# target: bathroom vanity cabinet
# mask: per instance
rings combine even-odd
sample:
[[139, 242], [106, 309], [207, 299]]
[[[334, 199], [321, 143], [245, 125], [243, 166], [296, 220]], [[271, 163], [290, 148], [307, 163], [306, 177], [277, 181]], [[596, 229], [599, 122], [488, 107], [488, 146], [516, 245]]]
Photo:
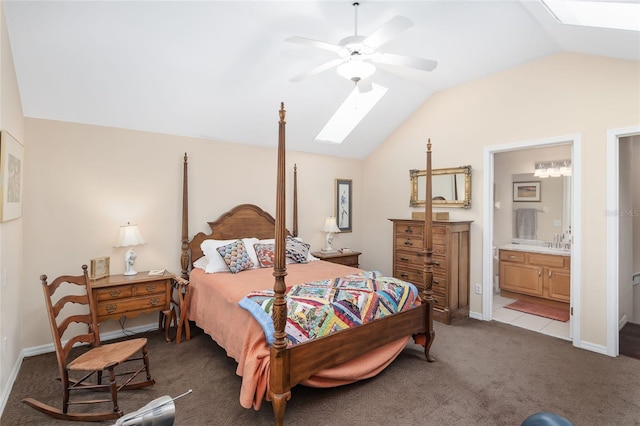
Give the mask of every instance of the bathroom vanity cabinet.
[[500, 290], [561, 302], [570, 303], [570, 256], [522, 251], [500, 249], [499, 262]]

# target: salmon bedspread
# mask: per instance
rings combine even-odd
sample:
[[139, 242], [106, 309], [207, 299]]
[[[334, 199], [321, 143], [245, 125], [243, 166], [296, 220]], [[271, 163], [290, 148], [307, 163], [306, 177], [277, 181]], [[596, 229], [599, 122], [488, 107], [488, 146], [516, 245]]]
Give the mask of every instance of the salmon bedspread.
[[[251, 292], [272, 289], [274, 281], [272, 268], [249, 269], [233, 275], [229, 272], [206, 274], [203, 270], [194, 268], [190, 275], [191, 300], [189, 310], [189, 319], [193, 321], [217, 342], [239, 364], [235, 372], [243, 378], [240, 394], [240, 404], [246, 408], [259, 409], [262, 401], [268, 394], [270, 363], [270, 349], [261, 326], [248, 311], [239, 306], [238, 302]], [[320, 371], [301, 383], [313, 387], [332, 387], [351, 383], [374, 376], [383, 370], [401, 353], [409, 339], [407, 336], [340, 365]], [[359, 269], [323, 261], [314, 261], [304, 264], [287, 264], [286, 283], [288, 287], [309, 282], [361, 273]]]

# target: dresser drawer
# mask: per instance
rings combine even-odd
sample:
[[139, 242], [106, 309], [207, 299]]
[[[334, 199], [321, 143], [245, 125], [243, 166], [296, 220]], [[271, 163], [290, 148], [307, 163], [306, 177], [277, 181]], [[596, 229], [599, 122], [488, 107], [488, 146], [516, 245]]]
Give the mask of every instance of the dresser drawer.
[[396, 223], [396, 228], [395, 232], [397, 237], [406, 236], [412, 236], [416, 238], [422, 239], [424, 231], [424, 226], [420, 224], [403, 222]]
[[133, 286], [134, 290], [134, 296], [141, 296], [145, 295], [150, 294], [164, 293], [166, 289], [165, 283], [161, 281], [157, 282], [153, 282], [147, 283], [137, 284]]
[[564, 256], [542, 254], [536, 253], [528, 253], [529, 261], [530, 264], [548, 266], [548, 267], [563, 268], [564, 266]]
[[130, 298], [121, 300], [116, 300], [100, 302], [97, 305], [97, 315], [100, 317], [111, 315], [123, 315], [129, 312], [150, 309], [156, 309], [167, 304], [166, 294], [162, 293], [143, 297]]
[[396, 266], [396, 272], [395, 277], [405, 281], [408, 281], [422, 288], [423, 286], [423, 274], [422, 270], [408, 269], [404, 267]]
[[127, 298], [133, 296], [133, 290], [131, 285], [127, 285], [123, 286], [113, 287], [101, 289], [96, 290], [97, 300], [98, 302], [106, 300], [110, 300], [122, 298]]
[[396, 235], [395, 242], [395, 246], [396, 250], [422, 251], [424, 247], [422, 246], [424, 245], [422, 236], [417, 236], [409, 235], [411, 236], [400, 235]]
[[418, 268], [422, 270], [424, 266], [424, 257], [423, 253], [419, 252], [397, 251], [395, 262], [398, 267], [405, 267]]

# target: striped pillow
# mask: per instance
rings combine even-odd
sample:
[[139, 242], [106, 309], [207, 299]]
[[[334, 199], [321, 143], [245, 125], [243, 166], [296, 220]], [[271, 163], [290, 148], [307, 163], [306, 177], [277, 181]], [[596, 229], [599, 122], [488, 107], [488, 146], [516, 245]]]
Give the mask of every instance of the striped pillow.
[[297, 263], [307, 263], [307, 259], [309, 254], [310, 245], [294, 238], [288, 236], [286, 240], [286, 246], [285, 250], [287, 258], [291, 259]]

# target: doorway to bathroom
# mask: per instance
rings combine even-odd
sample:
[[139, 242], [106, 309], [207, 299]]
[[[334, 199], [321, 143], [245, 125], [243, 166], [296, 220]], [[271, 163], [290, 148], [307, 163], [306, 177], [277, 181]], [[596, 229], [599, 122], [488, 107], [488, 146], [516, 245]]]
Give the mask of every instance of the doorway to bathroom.
[[[484, 180], [493, 184], [487, 185], [484, 202], [484, 228], [488, 231], [483, 239], [483, 319], [505, 322], [556, 337], [574, 341], [579, 309], [579, 230], [579, 218], [572, 206], [579, 205], [580, 135], [570, 135], [540, 140], [525, 141], [484, 148]], [[519, 309], [526, 301], [574, 313], [568, 319], [555, 317], [547, 312], [532, 312], [529, 308]], [[558, 164], [569, 166], [570, 177], [543, 177], [535, 169]], [[500, 274], [500, 247], [504, 256], [512, 254], [512, 263], [503, 262], [503, 278]], [[549, 288], [553, 288], [553, 282], [564, 290], [549, 293]], [[518, 216], [529, 216], [529, 222], [523, 222]], [[550, 259], [553, 265], [543, 264]]]

